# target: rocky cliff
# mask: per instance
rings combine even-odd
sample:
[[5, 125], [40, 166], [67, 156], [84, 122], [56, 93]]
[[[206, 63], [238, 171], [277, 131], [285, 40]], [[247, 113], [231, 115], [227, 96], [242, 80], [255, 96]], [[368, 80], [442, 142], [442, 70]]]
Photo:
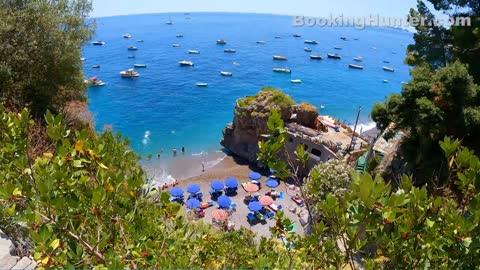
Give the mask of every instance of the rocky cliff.
[[296, 105], [294, 100], [288, 95], [279, 90], [271, 88], [264, 88], [256, 96], [248, 96], [237, 101], [233, 123], [227, 125], [223, 133], [223, 139], [221, 144], [235, 154], [247, 160], [252, 163], [256, 162], [259, 151], [258, 142], [262, 134], [268, 133], [268, 126], [267, 124], [271, 109], [275, 109], [281, 112], [282, 117], [285, 122], [296, 121], [297, 118], [301, 124], [307, 126], [313, 126], [319, 110], [314, 106], [305, 104]]

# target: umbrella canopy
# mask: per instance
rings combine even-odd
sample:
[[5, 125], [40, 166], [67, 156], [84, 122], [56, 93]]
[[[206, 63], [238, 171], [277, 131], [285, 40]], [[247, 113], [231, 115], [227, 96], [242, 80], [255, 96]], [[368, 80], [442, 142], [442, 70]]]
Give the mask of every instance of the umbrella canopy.
[[256, 172], [252, 172], [249, 174], [249, 178], [253, 180], [258, 180], [262, 177], [260, 173]]
[[173, 197], [182, 197], [184, 192], [182, 188], [178, 187], [175, 187], [171, 189], [170, 192]]
[[279, 186], [279, 181], [275, 179], [269, 178], [268, 177], [266, 184], [268, 187], [275, 188]]
[[256, 201], [252, 202], [250, 202], [248, 206], [248, 208], [252, 211], [258, 211], [262, 209], [263, 208], [262, 204]]
[[192, 184], [187, 187], [187, 192], [191, 193], [192, 194], [198, 193], [199, 192], [201, 188], [199, 184]]
[[237, 188], [238, 186], [238, 179], [231, 177], [230, 177], [226, 179], [225, 183], [228, 188]]
[[245, 187], [245, 190], [248, 192], [257, 192], [259, 190], [259, 186], [257, 185], [252, 183], [248, 183]]
[[274, 202], [272, 197], [268, 196], [264, 196], [260, 197], [259, 201], [263, 206], [267, 206], [273, 204], [273, 202]]
[[220, 207], [225, 208], [230, 207], [231, 203], [231, 199], [228, 197], [224, 195], [221, 195], [218, 199], [217, 201], [220, 206]]
[[216, 180], [212, 182], [211, 185], [212, 189], [217, 190], [215, 191], [223, 190], [224, 186], [223, 182], [219, 180]]
[[228, 214], [225, 210], [219, 209], [217, 209], [212, 212], [212, 219], [215, 220], [224, 221], [228, 219]]
[[186, 204], [187, 208], [191, 209], [198, 208], [199, 208], [201, 203], [200, 202], [200, 201], [194, 198], [190, 198], [192, 199], [187, 200]]

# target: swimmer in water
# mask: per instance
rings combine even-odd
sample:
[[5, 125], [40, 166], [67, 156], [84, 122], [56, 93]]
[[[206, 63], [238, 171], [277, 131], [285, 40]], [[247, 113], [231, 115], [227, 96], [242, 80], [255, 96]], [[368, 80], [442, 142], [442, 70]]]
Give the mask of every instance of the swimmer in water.
[[175, 147], [173, 150], [173, 156], [175, 157], [177, 154], [177, 150]]
[[182, 154], [185, 154], [185, 147], [182, 147], [181, 151], [182, 149]]

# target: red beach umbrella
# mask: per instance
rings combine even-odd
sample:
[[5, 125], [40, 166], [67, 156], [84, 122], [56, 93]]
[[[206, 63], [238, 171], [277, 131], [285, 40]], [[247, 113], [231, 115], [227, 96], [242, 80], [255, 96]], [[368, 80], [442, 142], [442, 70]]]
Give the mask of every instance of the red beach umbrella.
[[245, 190], [248, 192], [257, 192], [259, 190], [259, 186], [257, 185], [252, 183], [248, 183], [245, 187]]
[[273, 202], [274, 202], [272, 197], [268, 196], [264, 196], [260, 197], [259, 201], [263, 206], [267, 206], [273, 204]]
[[224, 221], [228, 219], [228, 214], [225, 210], [219, 209], [217, 209], [212, 212], [212, 219], [215, 220]]

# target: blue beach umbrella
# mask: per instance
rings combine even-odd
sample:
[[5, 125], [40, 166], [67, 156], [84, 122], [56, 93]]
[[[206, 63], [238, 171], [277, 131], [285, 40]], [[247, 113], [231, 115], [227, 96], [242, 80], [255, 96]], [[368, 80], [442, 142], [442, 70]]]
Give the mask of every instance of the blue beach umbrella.
[[254, 201], [249, 203], [248, 208], [252, 211], [258, 211], [262, 209], [263, 207], [261, 203], [257, 201]]
[[249, 174], [249, 178], [253, 180], [258, 180], [262, 177], [260, 173], [256, 172], [252, 172]]
[[211, 183], [212, 190], [213, 189], [217, 191], [223, 190], [224, 186], [223, 182], [219, 180], [216, 180]]
[[190, 198], [192, 199], [187, 200], [186, 204], [187, 208], [192, 209], [200, 207], [200, 201], [194, 198]]
[[198, 193], [199, 192], [201, 188], [199, 184], [192, 184], [188, 186], [187, 191], [188, 192], [192, 194]]
[[224, 195], [221, 195], [218, 199], [217, 201], [220, 207], [225, 208], [229, 207], [231, 204], [231, 199], [228, 197]]
[[279, 186], [279, 181], [276, 180], [271, 178], [268, 178], [266, 184], [268, 187], [275, 188]]
[[184, 192], [182, 188], [178, 187], [175, 187], [171, 189], [170, 192], [173, 197], [182, 197]]
[[238, 186], [238, 179], [232, 177], [228, 177], [230, 178], [227, 178], [225, 182], [227, 187], [230, 188], [237, 188]]

